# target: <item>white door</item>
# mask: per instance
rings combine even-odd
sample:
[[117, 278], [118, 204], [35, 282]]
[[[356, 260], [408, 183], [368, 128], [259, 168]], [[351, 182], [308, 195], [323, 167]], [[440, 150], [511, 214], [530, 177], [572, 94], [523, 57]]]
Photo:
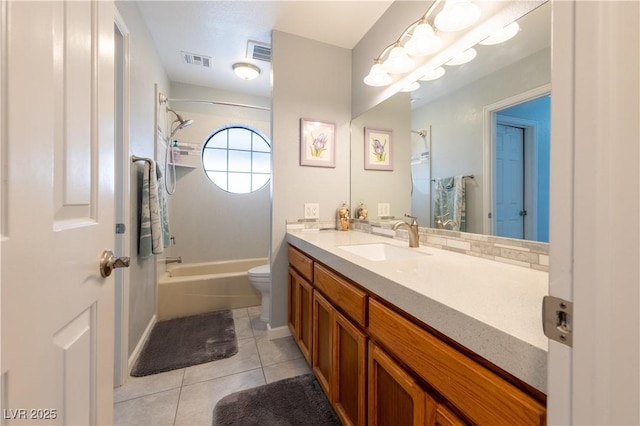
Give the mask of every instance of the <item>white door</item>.
[[108, 1], [31, 2], [11, 1], [6, 3], [7, 20], [1, 32], [6, 44], [3, 100], [6, 104], [6, 125], [2, 141], [6, 164], [6, 189], [3, 193], [4, 218], [2, 249], [2, 407], [3, 421], [12, 424], [112, 424], [113, 374], [114, 299], [113, 276], [104, 279], [99, 272], [100, 253], [114, 243], [113, 169], [114, 93], [113, 55], [113, 3]]
[[496, 192], [495, 199], [495, 218], [496, 230], [495, 235], [506, 237], [524, 239], [524, 221], [525, 217], [524, 198], [524, 129], [517, 127], [501, 124], [496, 124], [495, 169], [496, 176], [495, 181]]
[[573, 302], [573, 349], [551, 340], [549, 349], [548, 390], [548, 424], [636, 425], [640, 424], [640, 251], [640, 143], [640, 55], [640, 2], [610, 2], [558, 1], [553, 3], [552, 80], [553, 84], [552, 105], [550, 260], [550, 294]]

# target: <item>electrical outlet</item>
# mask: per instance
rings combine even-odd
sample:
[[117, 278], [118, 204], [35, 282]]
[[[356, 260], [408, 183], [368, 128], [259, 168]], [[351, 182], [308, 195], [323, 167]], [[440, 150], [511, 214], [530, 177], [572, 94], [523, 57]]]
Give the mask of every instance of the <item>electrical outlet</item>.
[[388, 203], [378, 203], [378, 216], [381, 217], [385, 217], [390, 216], [390, 204]]
[[315, 203], [305, 203], [304, 208], [304, 219], [318, 219], [319, 217], [319, 204]]

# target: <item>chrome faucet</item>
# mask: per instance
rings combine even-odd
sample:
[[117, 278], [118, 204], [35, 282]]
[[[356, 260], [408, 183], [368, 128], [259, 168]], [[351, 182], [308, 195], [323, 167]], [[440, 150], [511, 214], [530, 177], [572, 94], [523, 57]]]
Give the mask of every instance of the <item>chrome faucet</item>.
[[392, 230], [396, 230], [401, 227], [406, 227], [408, 231], [409, 237], [409, 247], [419, 247], [419, 239], [417, 218], [406, 214], [404, 216], [412, 219], [410, 224], [403, 221], [399, 221], [392, 226]]
[[181, 255], [176, 257], [166, 257], [165, 260], [165, 264], [178, 263], [182, 263]]

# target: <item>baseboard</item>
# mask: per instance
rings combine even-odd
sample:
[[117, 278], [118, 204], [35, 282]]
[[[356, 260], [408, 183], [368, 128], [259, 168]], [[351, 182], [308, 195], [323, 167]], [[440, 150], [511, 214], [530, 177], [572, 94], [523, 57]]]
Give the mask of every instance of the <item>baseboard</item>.
[[289, 326], [284, 326], [273, 328], [272, 328], [270, 324], [267, 324], [267, 338], [270, 340], [287, 337], [291, 335], [290, 331], [288, 327]]
[[137, 344], [134, 350], [128, 360], [128, 371], [131, 371], [141, 352], [144, 345], [148, 339], [151, 332], [157, 320], [155, 315], [153, 315], [143, 334]]

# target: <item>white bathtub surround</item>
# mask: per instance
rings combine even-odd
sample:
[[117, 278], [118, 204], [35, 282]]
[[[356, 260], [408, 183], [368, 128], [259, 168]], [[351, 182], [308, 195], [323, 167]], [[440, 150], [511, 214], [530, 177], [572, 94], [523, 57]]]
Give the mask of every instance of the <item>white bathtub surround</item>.
[[546, 393], [547, 350], [548, 342], [541, 327], [541, 306], [543, 296], [548, 295], [548, 276], [546, 272], [425, 246], [410, 249], [426, 255], [378, 261], [369, 260], [342, 249], [338, 246], [381, 242], [408, 249], [408, 242], [362, 232], [323, 231], [319, 232], [294, 231], [287, 234], [287, 241], [319, 261], [430, 326], [537, 389]]
[[269, 263], [267, 258], [256, 258], [213, 262], [176, 264], [167, 265], [167, 271], [159, 278], [158, 286], [157, 319], [161, 320], [191, 315], [223, 309], [236, 309], [260, 304], [261, 299], [260, 292], [251, 285], [247, 273], [249, 269]]

